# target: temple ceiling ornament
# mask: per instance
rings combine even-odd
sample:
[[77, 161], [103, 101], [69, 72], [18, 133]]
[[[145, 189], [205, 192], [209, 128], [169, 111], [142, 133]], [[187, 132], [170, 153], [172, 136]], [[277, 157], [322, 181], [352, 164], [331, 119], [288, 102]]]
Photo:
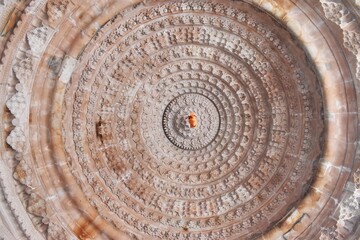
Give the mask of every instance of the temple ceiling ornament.
[[319, 239], [323, 240], [358, 239], [360, 235], [360, 177], [358, 116], [360, 68], [360, 10], [358, 1], [348, 0], [261, 0], [144, 0], [102, 0], [2, 0], [0, 4], [0, 130], [0, 239], [205, 239]]

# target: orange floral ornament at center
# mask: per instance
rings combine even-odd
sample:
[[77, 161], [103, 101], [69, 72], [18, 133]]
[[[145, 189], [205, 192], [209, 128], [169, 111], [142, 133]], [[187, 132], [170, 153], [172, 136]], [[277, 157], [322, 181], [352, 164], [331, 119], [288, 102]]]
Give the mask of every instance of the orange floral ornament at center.
[[189, 116], [188, 115], [188, 120], [190, 127], [191, 128], [195, 128], [197, 125], [197, 120], [196, 116], [194, 112], [191, 112]]

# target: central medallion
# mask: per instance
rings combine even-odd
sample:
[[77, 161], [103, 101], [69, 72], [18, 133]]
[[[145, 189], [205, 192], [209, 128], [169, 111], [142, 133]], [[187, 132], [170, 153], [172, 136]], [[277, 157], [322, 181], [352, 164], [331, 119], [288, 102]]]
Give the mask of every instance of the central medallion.
[[208, 98], [200, 94], [183, 94], [173, 99], [167, 106], [163, 115], [163, 129], [168, 139], [176, 146], [182, 149], [189, 150], [197, 150], [207, 146], [216, 136], [218, 132], [220, 124], [220, 118], [218, 110], [212, 101]]

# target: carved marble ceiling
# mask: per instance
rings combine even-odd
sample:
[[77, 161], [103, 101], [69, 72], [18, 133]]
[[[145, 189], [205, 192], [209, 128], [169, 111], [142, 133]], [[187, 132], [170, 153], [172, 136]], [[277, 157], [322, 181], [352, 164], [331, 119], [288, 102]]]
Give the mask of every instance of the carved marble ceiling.
[[120, 0], [1, 0], [0, 5], [0, 126], [0, 239], [215, 239], [359, 239], [360, 191], [358, 108], [360, 69], [360, 41], [359, 2], [354, 0], [165, 0], [157, 1]]

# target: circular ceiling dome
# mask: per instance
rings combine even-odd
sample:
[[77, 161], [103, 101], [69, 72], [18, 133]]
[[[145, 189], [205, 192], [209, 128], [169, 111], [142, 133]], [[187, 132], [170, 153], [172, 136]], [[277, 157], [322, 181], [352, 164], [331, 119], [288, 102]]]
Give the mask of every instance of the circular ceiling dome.
[[[254, 1], [176, 0], [172, 1], [145, 1], [128, 7], [116, 1], [85, 8], [75, 1], [35, 1], [30, 4], [9, 45], [22, 42], [18, 51], [9, 47], [4, 57], [3, 72], [7, 78], [6, 101], [7, 115], [2, 113], [7, 157], [12, 174], [20, 197], [13, 201], [7, 197], [9, 205], [23, 206], [17, 215], [28, 215], [20, 226], [26, 237], [32, 239], [222, 239], [286, 239], [358, 235], [359, 201], [356, 157], [357, 103], [354, 83], [346, 78], [355, 74], [343, 54], [331, 52], [334, 45], [343, 50], [334, 39], [330, 29], [317, 26], [319, 18], [303, 0], [298, 6], [291, 1], [282, 3], [283, 9], [271, 1], [261, 4]], [[331, 224], [322, 218], [331, 216], [330, 209], [336, 209], [339, 221]], [[345, 235], [345, 220], [352, 223], [352, 228]], [[349, 205], [356, 209], [352, 216], [344, 210]], [[346, 183], [353, 193], [342, 193]], [[330, 199], [342, 202], [337, 209]], [[7, 185], [3, 182], [5, 196], [9, 196]], [[288, 13], [280, 18], [279, 8]], [[309, 230], [310, 224], [315, 224], [314, 230]], [[4, 169], [0, 176], [7, 174]]]
[[[274, 222], [280, 219], [292, 205], [304, 192], [312, 175], [313, 165], [320, 153], [319, 145], [322, 128], [320, 95], [315, 75], [306, 59], [305, 54], [287, 32], [265, 13], [246, 3], [194, 2], [182, 2], [178, 1], [135, 7], [117, 15], [103, 27], [87, 47], [66, 94], [65, 98], [69, 106], [64, 114], [69, 116], [70, 123], [63, 120], [65, 131], [71, 133], [66, 140], [75, 146], [73, 160], [81, 166], [84, 184], [99, 186], [93, 188], [94, 193], [100, 200], [95, 206], [106, 204], [115, 224], [125, 222], [137, 233], [159, 238], [186, 239], [250, 238], [264, 232]], [[192, 111], [197, 115], [198, 126], [190, 128], [186, 120]]]

